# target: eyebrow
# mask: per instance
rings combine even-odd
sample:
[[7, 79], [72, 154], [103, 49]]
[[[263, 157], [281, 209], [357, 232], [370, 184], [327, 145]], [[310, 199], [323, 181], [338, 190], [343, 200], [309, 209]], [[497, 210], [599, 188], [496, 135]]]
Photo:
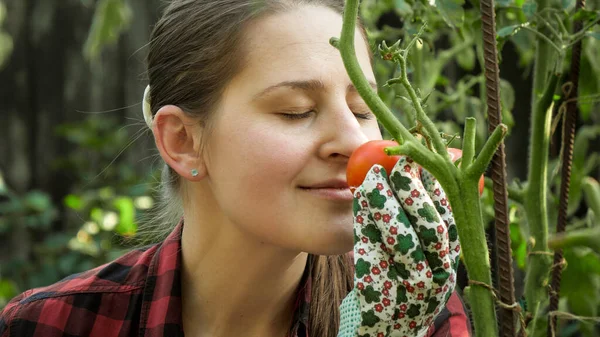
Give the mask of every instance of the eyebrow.
[[[253, 100], [259, 99], [260, 97], [264, 96], [277, 89], [282, 88], [299, 89], [305, 91], [316, 91], [325, 89], [325, 84], [319, 80], [306, 80], [304, 81], [284, 81], [277, 84], [271, 86], [265, 89], [256, 95]], [[347, 92], [357, 92], [356, 88], [353, 84], [349, 84], [346, 89]], [[376, 83], [372, 81], [368, 81], [373, 90], [377, 91], [378, 88]]]

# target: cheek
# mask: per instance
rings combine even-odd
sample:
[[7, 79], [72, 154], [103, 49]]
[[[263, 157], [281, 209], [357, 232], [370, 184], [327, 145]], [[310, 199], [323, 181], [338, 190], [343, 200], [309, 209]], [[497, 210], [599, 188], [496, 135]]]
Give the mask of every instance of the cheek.
[[[274, 128], [258, 123], [248, 123], [238, 120], [235, 129], [223, 129], [214, 134], [211, 150], [211, 162], [209, 169], [210, 178], [213, 186], [213, 192], [226, 215], [239, 225], [244, 226], [253, 231], [263, 231], [258, 226], [271, 226], [272, 219], [284, 216], [284, 212], [294, 205], [294, 188], [298, 174], [302, 171], [309, 155], [308, 147], [298, 135], [280, 132], [273, 132]], [[235, 130], [244, 130], [242, 134]]]

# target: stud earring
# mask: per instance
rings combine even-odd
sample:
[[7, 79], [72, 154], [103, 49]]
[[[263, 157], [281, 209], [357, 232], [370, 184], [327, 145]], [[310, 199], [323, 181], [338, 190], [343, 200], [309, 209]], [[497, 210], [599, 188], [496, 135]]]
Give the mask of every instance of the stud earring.
[[199, 173], [197, 169], [192, 169], [191, 171], [191, 175], [194, 177], [196, 177], [200, 174]]

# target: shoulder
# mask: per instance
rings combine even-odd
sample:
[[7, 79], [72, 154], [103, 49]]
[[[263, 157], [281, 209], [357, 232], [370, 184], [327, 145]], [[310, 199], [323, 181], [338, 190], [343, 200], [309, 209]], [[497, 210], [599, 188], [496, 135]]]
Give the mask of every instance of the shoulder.
[[103, 325], [106, 336], [119, 335], [119, 332], [111, 334], [109, 329], [122, 329], [132, 323], [131, 319], [140, 308], [142, 302], [141, 297], [148, 273], [148, 268], [157, 246], [151, 246], [132, 251], [111, 262], [81, 273], [72, 275], [51, 285], [26, 291], [11, 300], [0, 314], [0, 337], [17, 336], [27, 337], [40, 336], [57, 336], [70, 335], [89, 336], [95, 326]]

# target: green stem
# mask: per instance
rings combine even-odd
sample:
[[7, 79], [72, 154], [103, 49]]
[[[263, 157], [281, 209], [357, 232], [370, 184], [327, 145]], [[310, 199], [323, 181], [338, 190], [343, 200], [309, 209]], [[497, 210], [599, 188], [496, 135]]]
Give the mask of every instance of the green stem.
[[552, 33], [559, 41], [562, 41], [562, 38], [560, 34], [552, 25], [548, 20], [538, 13], [536, 13], [535, 16], [538, 20], [538, 22], [540, 22], [544, 24]]
[[493, 132], [488, 140], [484, 145], [478, 157], [473, 163], [465, 172], [468, 176], [477, 177], [481, 176], [486, 170], [488, 165], [494, 156], [499, 145], [505, 137], [508, 130], [506, 125], [500, 124]]
[[[470, 280], [481, 282], [492, 286], [488, 248], [483, 225], [483, 221], [476, 181], [470, 180], [462, 181], [459, 195], [448, 194], [452, 206], [454, 218], [456, 222], [465, 266]], [[470, 287], [469, 299], [476, 337], [498, 337], [497, 326], [497, 319], [492, 294], [489, 289], [475, 284]]]
[[364, 74], [356, 57], [354, 43], [354, 39], [356, 27], [356, 18], [358, 14], [358, 1], [347, 1], [344, 13], [342, 32], [339, 41], [331, 41], [334, 46], [336, 45], [340, 51], [343, 62], [349, 76], [358, 92], [370, 109], [378, 112], [377, 117], [382, 124], [400, 144], [406, 140], [414, 138], [402, 124], [398, 121], [372, 88], [366, 79]]
[[548, 242], [550, 248], [555, 250], [572, 247], [586, 247], [590, 248], [600, 255], [600, 226], [596, 225], [595, 227], [576, 230], [572, 230], [558, 234], [550, 238]]
[[569, 48], [575, 44], [580, 40], [584, 38], [588, 30], [594, 26], [599, 22], [600, 22], [600, 16], [593, 21], [587, 25], [577, 33], [572, 35], [571, 38], [572, 40], [565, 47], [565, 48]]
[[540, 32], [530, 27], [526, 24], [521, 25], [522, 28], [529, 31], [533, 33], [539, 38], [543, 40], [550, 46], [555, 49], [556, 52], [560, 54], [563, 52], [561, 48], [550, 40], [547, 36]]
[[[536, 52], [534, 64], [533, 92], [531, 106], [533, 112], [537, 105], [539, 98], [543, 93], [548, 76], [550, 67], [551, 46], [548, 42], [548, 39], [541, 38], [540, 35], [544, 35], [544, 29], [542, 29], [536, 40]], [[540, 14], [550, 8], [549, 0], [537, 0], [538, 12]]]
[[553, 13], [558, 23], [561, 30], [562, 35], [568, 36], [570, 33], [567, 29], [563, 22], [563, 20], [561, 16], [557, 13]]
[[432, 121], [427, 116], [421, 105], [418, 97], [414, 89], [409, 82], [407, 75], [406, 57], [403, 57], [399, 63], [401, 70], [401, 82], [408, 94], [416, 110], [417, 119], [423, 126], [429, 136], [437, 153], [449, 161], [449, 156], [444, 143], [437, 129]]
[[529, 227], [529, 231], [534, 243], [532, 249], [535, 253], [529, 255], [529, 258], [525, 282], [525, 296], [529, 307], [532, 311], [533, 320], [530, 333], [534, 334], [538, 318], [538, 310], [548, 299], [547, 288], [551, 261], [549, 256], [543, 252], [548, 252], [547, 243], [548, 231], [547, 192], [548, 158], [550, 141], [552, 100], [559, 76], [554, 75], [543, 91], [543, 95], [539, 98], [533, 112], [531, 138], [530, 136], [528, 184], [525, 194], [525, 200], [524, 207], [526, 211]]
[[[546, 84], [551, 69], [552, 47], [548, 40], [541, 37], [548, 29], [541, 29], [540, 35], [536, 35], [536, 52], [534, 64], [534, 72], [531, 108], [532, 113], [529, 149], [528, 185], [525, 194], [525, 201], [524, 206], [529, 226], [529, 231], [534, 243], [532, 250], [538, 252], [547, 252], [548, 223], [546, 185], [549, 146], [551, 115], [548, 110], [551, 100], [547, 105], [539, 103], [549, 92], [553, 93]], [[550, 256], [543, 254], [529, 254], [525, 282], [525, 296], [529, 310], [534, 320], [529, 325], [529, 334], [534, 335], [538, 320], [538, 311], [543, 303], [548, 301], [547, 287], [550, 265]], [[538, 14], [550, 8], [549, 0], [537, 0]]]
[[600, 219], [600, 184], [594, 179], [590, 177], [584, 177], [582, 184], [582, 188], [585, 202], [590, 210], [592, 210], [596, 219]]

